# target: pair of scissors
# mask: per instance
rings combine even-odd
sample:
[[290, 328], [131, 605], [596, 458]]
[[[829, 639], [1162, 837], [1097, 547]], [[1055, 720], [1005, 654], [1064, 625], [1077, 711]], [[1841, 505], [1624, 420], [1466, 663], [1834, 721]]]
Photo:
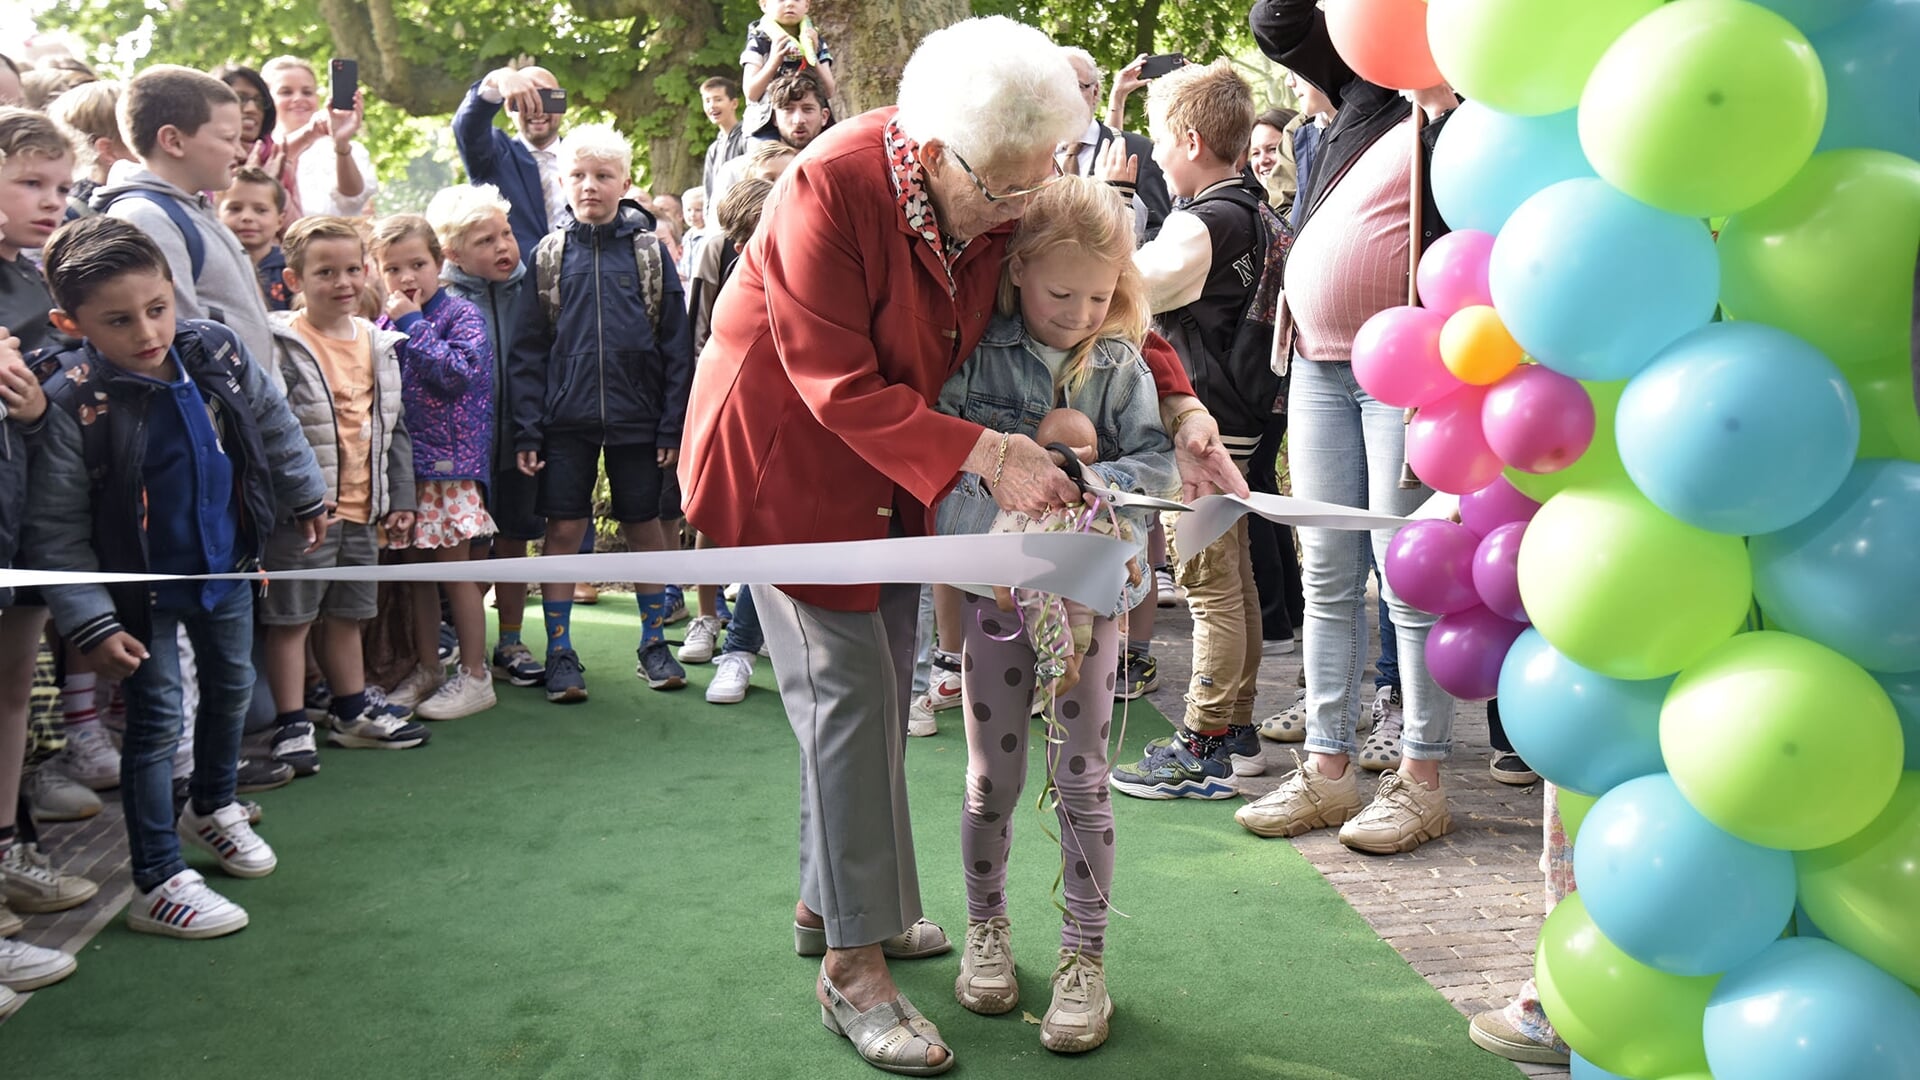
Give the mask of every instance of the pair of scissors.
[[1084, 495], [1093, 495], [1111, 506], [1148, 508], [1159, 511], [1192, 512], [1194, 508], [1183, 503], [1107, 488], [1095, 482], [1072, 449], [1062, 443], [1047, 444], [1046, 449], [1059, 453], [1065, 460], [1062, 469]]

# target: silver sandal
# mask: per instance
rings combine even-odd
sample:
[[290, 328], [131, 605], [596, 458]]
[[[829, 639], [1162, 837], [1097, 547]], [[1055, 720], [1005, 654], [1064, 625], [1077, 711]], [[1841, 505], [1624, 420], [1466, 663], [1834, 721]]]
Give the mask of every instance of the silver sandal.
[[[821, 1006], [821, 1022], [829, 1030], [850, 1040], [860, 1057], [869, 1064], [884, 1071], [908, 1076], [934, 1076], [947, 1072], [955, 1063], [955, 1056], [936, 1028], [901, 994], [862, 1013], [841, 995], [822, 969], [818, 980], [830, 1003]], [[927, 1051], [937, 1046], [946, 1052], [945, 1060], [937, 1065], [926, 1065]]]
[[[900, 934], [890, 937], [881, 943], [883, 955], [889, 959], [907, 960], [927, 958], [951, 952], [953, 946], [941, 927], [922, 918]], [[809, 927], [796, 922], [794, 926], [796, 955], [807, 957], [824, 956], [829, 949], [824, 928]]]

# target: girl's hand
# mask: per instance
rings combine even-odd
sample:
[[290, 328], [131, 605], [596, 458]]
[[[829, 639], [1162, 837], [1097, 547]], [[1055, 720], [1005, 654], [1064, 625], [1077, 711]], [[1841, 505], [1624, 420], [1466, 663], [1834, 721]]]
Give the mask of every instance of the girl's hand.
[[403, 291], [396, 290], [387, 295], [384, 304], [385, 313], [390, 320], [396, 323], [405, 315], [421, 312], [421, 306], [413, 300]]
[[415, 524], [415, 514], [411, 511], [392, 511], [380, 522], [387, 534], [388, 548], [403, 548], [409, 545]]
[[1139, 168], [1138, 155], [1128, 153], [1125, 141], [1113, 137], [1102, 150], [1094, 166], [1095, 175], [1100, 179], [1109, 183], [1118, 182], [1131, 185], [1137, 183]]

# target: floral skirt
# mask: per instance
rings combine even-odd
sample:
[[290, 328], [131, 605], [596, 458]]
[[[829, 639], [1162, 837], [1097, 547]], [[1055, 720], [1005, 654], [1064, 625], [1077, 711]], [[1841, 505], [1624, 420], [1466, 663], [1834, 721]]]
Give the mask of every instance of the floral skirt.
[[417, 549], [435, 549], [456, 546], [477, 538], [491, 536], [497, 531], [493, 520], [487, 511], [479, 483], [473, 480], [450, 480], [420, 479], [417, 484], [417, 503], [416, 522], [412, 546]]

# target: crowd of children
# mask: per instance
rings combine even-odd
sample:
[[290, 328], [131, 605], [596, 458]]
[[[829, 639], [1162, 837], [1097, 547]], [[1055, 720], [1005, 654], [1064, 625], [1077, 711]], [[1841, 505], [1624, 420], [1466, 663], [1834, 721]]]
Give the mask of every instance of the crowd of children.
[[[717, 307], [785, 167], [833, 121], [834, 57], [800, 0], [763, 0], [733, 79], [702, 84], [702, 110], [717, 129], [699, 185], [678, 196], [633, 197], [631, 144], [610, 126], [564, 124], [549, 106], [559, 81], [543, 67], [500, 68], [473, 84], [452, 123], [469, 182], [437, 193], [423, 214], [370, 215], [378, 184], [358, 135], [364, 110], [321, 107], [311, 66], [292, 57], [205, 73], [157, 64], [121, 84], [81, 79], [37, 110], [0, 105], [0, 327], [0, 566], [184, 574], [437, 563], [591, 550], [595, 512], [612, 516], [629, 551], [661, 551], [684, 543], [676, 468], [690, 386]], [[591, 586], [563, 580], [539, 585], [544, 646], [523, 640], [527, 585], [408, 584], [395, 616], [372, 582], [285, 580], [260, 593], [233, 583], [50, 587], [0, 598], [0, 939], [19, 930], [13, 914], [78, 906], [96, 887], [58, 871], [34, 841], [33, 816], [66, 821], [99, 811], [97, 791], [120, 788], [133, 863], [132, 929], [189, 939], [234, 932], [248, 919], [183, 860], [183, 840], [235, 877], [269, 875], [277, 861], [244, 794], [318, 773], [322, 746], [408, 750], [430, 741], [428, 725], [494, 707], [498, 680], [564, 704], [589, 700], [585, 668], [571, 640], [572, 606]], [[1056, 180], [1034, 194], [1012, 247], [996, 321], [939, 406], [963, 417], [1014, 396], [1087, 427], [1083, 469], [1097, 482], [1165, 498], [1179, 493], [1169, 433], [1203, 410], [1256, 488], [1275, 465], [1284, 386], [1270, 364], [1288, 211], [1318, 128], [1256, 109], [1250, 86], [1223, 61], [1148, 81], [1149, 140], [1098, 123], [1060, 147]], [[957, 997], [975, 1012], [1006, 1012], [1017, 1000], [1005, 905], [1008, 815], [1021, 789], [1028, 713], [1053, 705], [1049, 758], [1067, 875], [1061, 974], [1042, 1037], [1059, 1051], [1100, 1045], [1111, 1009], [1100, 965], [1113, 872], [1111, 790], [1148, 798], [1233, 796], [1232, 776], [1262, 770], [1253, 707], [1259, 657], [1276, 646], [1263, 550], [1280, 542], [1241, 523], [1205, 551], [1171, 554], [1157, 515], [1130, 510], [1112, 520], [1140, 549], [1139, 574], [1107, 610], [1062, 612], [1060, 652], [997, 631], [994, 599], [936, 587], [910, 733], [935, 734], [935, 714], [968, 702], [969, 787], [963, 820], [970, 923]], [[708, 702], [742, 701], [763, 646], [751, 590], [706, 583], [677, 657], [663, 628], [689, 615], [679, 583], [637, 583], [637, 677], [655, 691], [685, 687], [687, 663], [714, 663]], [[1153, 690], [1152, 613], [1184, 596], [1194, 615], [1194, 670], [1184, 717], [1137, 762], [1107, 763], [1109, 704]], [[73, 971], [71, 956], [0, 940], [0, 1004]], [[1194, 410], [1162, 416], [1145, 360], [1149, 327], [1170, 342], [1200, 395]], [[26, 686], [47, 646], [60, 672], [59, 724], [28, 739]], [[984, 531], [994, 519], [979, 477], [969, 476], [940, 510], [944, 531]], [[1092, 111], [1102, 77], [1085, 52], [1066, 50]], [[1296, 742], [1305, 728], [1298, 709], [1257, 732]], [[385, 615], [395, 627], [370, 667], [368, 623]], [[270, 732], [264, 758], [241, 753], [247, 729]], [[1279, 599], [1285, 649], [1302, 616]], [[604, 473], [611, 505], [595, 507], [595, 482]], [[1390, 848], [1399, 825], [1371, 823]]]

